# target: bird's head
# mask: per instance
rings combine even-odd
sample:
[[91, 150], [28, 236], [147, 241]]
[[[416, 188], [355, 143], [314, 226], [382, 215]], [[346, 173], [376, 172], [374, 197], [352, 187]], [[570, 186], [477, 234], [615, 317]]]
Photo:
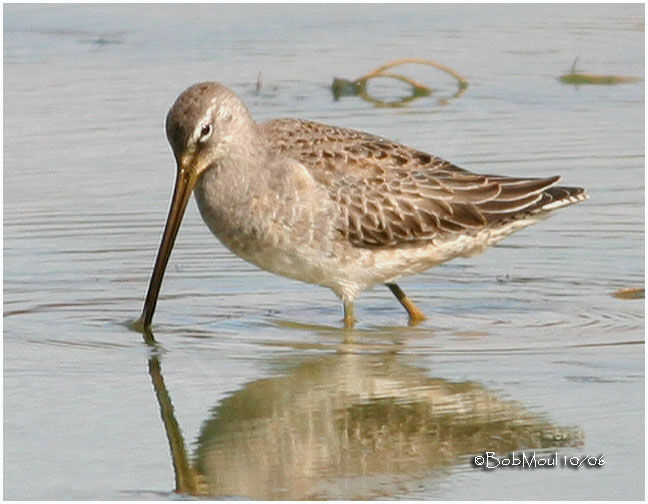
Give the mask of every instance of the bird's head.
[[177, 173], [173, 197], [150, 283], [141, 319], [144, 328], [148, 328], [152, 319], [165, 269], [187, 204], [191, 194], [202, 174], [210, 168], [217, 168], [225, 159], [251, 147], [258, 138], [255, 124], [246, 106], [231, 90], [216, 82], [206, 82], [192, 85], [179, 96], [167, 114], [166, 123], [166, 133], [177, 163]]

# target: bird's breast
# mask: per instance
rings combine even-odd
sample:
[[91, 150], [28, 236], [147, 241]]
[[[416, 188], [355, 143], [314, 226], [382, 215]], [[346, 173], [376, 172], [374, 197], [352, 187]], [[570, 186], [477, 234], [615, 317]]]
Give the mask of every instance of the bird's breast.
[[235, 181], [225, 185], [217, 172], [206, 172], [193, 191], [203, 220], [215, 236], [233, 253], [263, 269], [284, 276], [312, 283], [324, 284], [337, 266], [335, 235], [327, 199], [322, 194], [321, 199], [313, 202], [314, 194], [305, 190], [303, 180], [299, 185], [290, 184], [291, 190], [285, 190], [286, 186], [274, 180], [267, 184], [258, 179], [256, 185], [242, 186]]

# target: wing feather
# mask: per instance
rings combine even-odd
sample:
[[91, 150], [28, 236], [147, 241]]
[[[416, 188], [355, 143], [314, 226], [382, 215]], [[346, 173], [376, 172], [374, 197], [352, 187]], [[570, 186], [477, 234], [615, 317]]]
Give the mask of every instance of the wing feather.
[[406, 242], [429, 241], [450, 233], [471, 233], [524, 213], [533, 213], [575, 202], [587, 197], [582, 189], [555, 187], [561, 177], [537, 178], [519, 178], [471, 173], [444, 160], [383, 138], [357, 131], [293, 119], [281, 119], [258, 125], [275, 155], [292, 157], [302, 163], [314, 179], [326, 187], [329, 195], [340, 209], [335, 225], [344, 237], [357, 247], [392, 247]]

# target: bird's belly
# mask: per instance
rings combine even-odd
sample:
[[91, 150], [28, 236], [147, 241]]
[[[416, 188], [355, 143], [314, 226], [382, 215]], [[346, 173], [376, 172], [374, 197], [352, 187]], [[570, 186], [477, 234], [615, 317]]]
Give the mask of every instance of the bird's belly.
[[238, 256], [262, 269], [275, 274], [305, 282], [328, 286], [339, 262], [331, 255], [312, 247], [299, 247], [288, 244], [279, 244], [258, 237], [232, 236], [216, 234], [220, 241], [231, 251]]
[[473, 255], [481, 252], [494, 241], [499, 241], [501, 236], [492, 237], [458, 236], [451, 240], [387, 249], [357, 248], [345, 243], [327, 244], [326, 248], [321, 244], [311, 242], [306, 246], [293, 243], [279, 242], [254, 235], [248, 235], [241, 233], [221, 233], [213, 231], [216, 236], [228, 249], [241, 258], [265, 270], [278, 275], [330, 288], [341, 298], [354, 298], [357, 293], [379, 284], [396, 280], [403, 277], [422, 272], [456, 257]]
[[[460, 233], [424, 242], [415, 242], [391, 248], [366, 248], [354, 246], [337, 233], [328, 214], [315, 207], [282, 207], [279, 201], [278, 209], [256, 208], [250, 204], [241, 209], [233, 205], [225, 211], [226, 205], [213, 205], [204, 193], [197, 192], [197, 202], [204, 220], [214, 235], [233, 253], [264, 270], [286, 277], [331, 288], [342, 299], [353, 299], [357, 293], [376, 285], [421, 272], [459, 256], [469, 256], [481, 252], [507, 235], [535, 221], [537, 217], [513, 221], [496, 229], [484, 229], [471, 234]], [[284, 215], [285, 219], [276, 219], [277, 214]]]

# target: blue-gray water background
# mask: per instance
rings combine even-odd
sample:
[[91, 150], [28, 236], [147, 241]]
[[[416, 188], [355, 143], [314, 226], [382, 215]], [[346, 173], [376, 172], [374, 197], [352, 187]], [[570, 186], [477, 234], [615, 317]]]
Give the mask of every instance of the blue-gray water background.
[[[357, 299], [358, 330], [350, 344], [341, 330], [341, 304], [329, 291], [264, 273], [228, 253], [209, 233], [191, 202], [170, 261], [154, 323], [162, 372], [192, 464], [213, 475], [205, 484], [212, 495], [263, 498], [563, 499], [641, 499], [644, 495], [644, 301], [612, 297], [617, 289], [644, 285], [644, 81], [610, 86], [571, 86], [558, 81], [578, 56], [577, 68], [585, 73], [644, 77], [644, 5], [323, 5], [80, 6], [4, 5], [4, 497], [8, 499], [107, 499], [174, 498], [174, 472], [150, 370], [151, 350], [127, 324], [139, 315], [170, 198], [175, 167], [162, 129], [165, 113], [179, 92], [196, 81], [219, 80], [239, 94], [258, 121], [288, 115], [370, 131], [446, 158], [469, 170], [520, 176], [562, 175], [566, 184], [587, 187], [591, 199], [511, 237], [479, 257], [457, 260], [401, 283], [430, 319], [417, 327], [407, 328], [405, 313], [385, 288], [376, 288]], [[520, 424], [578, 430], [579, 442], [553, 450], [570, 456], [605, 455], [603, 468], [483, 471], [470, 464], [471, 454], [494, 447]], [[376, 107], [354, 96], [334, 101], [329, 87], [334, 77], [355, 78], [384, 63], [401, 57], [425, 57], [450, 66], [466, 77], [470, 85], [461, 97], [444, 101], [456, 91], [454, 80], [436, 70], [410, 66], [398, 70], [432, 86], [436, 93], [397, 108]], [[391, 98], [406, 94], [407, 87], [394, 81], [373, 82], [372, 93]], [[511, 446], [533, 450], [538, 439], [521, 434]], [[392, 416], [416, 410], [423, 429]], [[489, 426], [482, 441], [475, 418]], [[243, 418], [223, 427], [227, 414]], [[484, 421], [486, 409], [502, 416]]]

